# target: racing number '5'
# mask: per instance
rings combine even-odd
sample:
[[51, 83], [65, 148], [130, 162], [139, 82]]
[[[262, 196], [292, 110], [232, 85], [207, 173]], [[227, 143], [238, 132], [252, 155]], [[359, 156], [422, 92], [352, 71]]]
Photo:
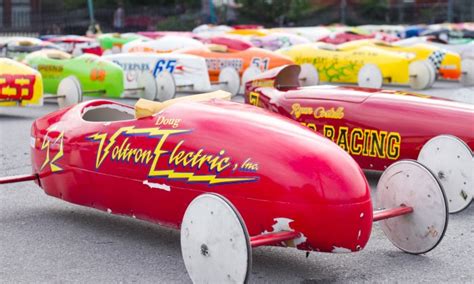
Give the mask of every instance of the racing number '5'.
[[251, 65], [252, 65], [258, 68], [262, 71], [264, 71], [268, 70], [270, 60], [267, 58], [254, 57], [251, 61]]
[[160, 73], [165, 70], [169, 72], [169, 73], [173, 73], [174, 70], [176, 65], [176, 60], [168, 60], [160, 59], [156, 64], [153, 72], [153, 76], [157, 77], [155, 76], [159, 73]]

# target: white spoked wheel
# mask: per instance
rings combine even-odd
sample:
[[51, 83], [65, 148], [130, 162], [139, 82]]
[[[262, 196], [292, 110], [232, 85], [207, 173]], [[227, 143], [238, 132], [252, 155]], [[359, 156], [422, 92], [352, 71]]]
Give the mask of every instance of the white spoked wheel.
[[155, 99], [162, 102], [173, 98], [176, 96], [176, 84], [174, 78], [172, 74], [166, 71], [165, 71], [158, 73], [155, 79], [155, 82], [157, 91]]
[[301, 65], [300, 64], [301, 70], [299, 76], [300, 87], [301, 86], [311, 86], [318, 85], [319, 83], [319, 74], [316, 68], [311, 64], [306, 63]]
[[230, 93], [231, 93], [232, 97], [238, 94], [239, 90], [240, 90], [241, 82], [240, 77], [238, 71], [231, 67], [225, 67], [220, 71], [218, 79], [219, 83], [221, 89]]
[[474, 183], [473, 179], [474, 167], [474, 162], [472, 153], [469, 147], [461, 140], [456, 137], [449, 135], [441, 135], [433, 138], [426, 143], [422, 148], [418, 157], [418, 161], [430, 169], [438, 179], [442, 185], [446, 193], [448, 204], [449, 212], [454, 213], [459, 212], [466, 208], [471, 203], [474, 193]]
[[261, 73], [261, 70], [258, 68], [254, 66], [250, 66], [243, 72], [242, 79], [242, 84], [244, 92], [245, 90], [245, 86], [248, 81], [252, 80], [258, 75]]
[[57, 91], [58, 98], [57, 99], [59, 107], [61, 108], [76, 104], [82, 101], [82, 90], [79, 80], [74, 76], [68, 76], [60, 81]]
[[381, 88], [383, 83], [383, 78], [382, 73], [380, 69], [377, 65], [373, 64], [366, 64], [359, 70], [358, 75], [358, 86], [362, 87], [371, 88]]
[[193, 283], [243, 283], [247, 281], [251, 267], [251, 249], [249, 236], [246, 227], [242, 218], [234, 206], [225, 198], [216, 194], [202, 194], [194, 199], [189, 205], [184, 215], [181, 227], [181, 244], [182, 256], [188, 273]]
[[141, 74], [136, 81], [141, 93], [141, 97], [148, 100], [167, 100], [173, 98], [176, 94], [176, 90], [175, 83], [174, 79], [171, 74], [167, 72], [163, 72], [158, 74], [156, 78], [150, 73], [146, 72]]
[[377, 207], [387, 209], [405, 205], [413, 208], [413, 212], [409, 214], [388, 219], [382, 220], [381, 225], [382, 229], [387, 237], [395, 246], [404, 251], [413, 254], [420, 254], [428, 252], [437, 246], [443, 238], [447, 227], [449, 214], [445, 195], [441, 185], [431, 171], [421, 164], [412, 160], [403, 160], [395, 163], [388, 167], [383, 173], [377, 185]]
[[112, 54], [116, 54], [121, 53], [122, 49], [121, 47], [117, 46], [113, 46], [111, 50]]
[[151, 73], [146, 72], [139, 75], [137, 79], [137, 87], [141, 89], [143, 89], [138, 92], [141, 93], [141, 97], [148, 100], [154, 100], [157, 98], [158, 92], [158, 87], [155, 81], [155, 79]]
[[415, 62], [410, 63], [409, 68], [409, 84], [412, 89], [419, 90], [426, 89], [430, 87], [434, 83], [434, 79], [432, 75], [436, 73], [432, 64], [425, 60], [413, 61]]
[[463, 59], [461, 62], [461, 76], [460, 81], [462, 85], [466, 86], [470, 86], [474, 85], [474, 59], [466, 58], [468, 59]]
[[438, 75], [438, 71], [434, 65], [431, 61], [426, 60], [426, 62], [432, 67], [428, 69], [430, 73], [430, 80], [429, 84], [427, 88], [431, 88], [434, 84], [437, 79]]

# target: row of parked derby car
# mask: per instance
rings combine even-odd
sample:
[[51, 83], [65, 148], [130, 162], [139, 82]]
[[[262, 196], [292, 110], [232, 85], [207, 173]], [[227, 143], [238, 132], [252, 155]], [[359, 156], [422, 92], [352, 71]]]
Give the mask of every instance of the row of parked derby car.
[[[310, 42], [281, 47], [277, 52], [254, 47], [257, 38], [286, 36], [312, 41], [318, 28], [290, 29], [274, 31], [259, 29], [231, 29], [227, 27], [199, 27], [195, 32], [174, 34], [159, 32], [128, 35], [102, 35], [96, 41], [79, 37], [64, 37], [81, 43], [68, 45], [68, 53], [41, 41], [41, 49], [20, 57], [22, 62], [0, 58], [0, 105], [25, 105], [43, 102], [41, 97], [57, 99], [64, 108], [36, 120], [31, 129], [32, 174], [0, 178], [0, 184], [33, 180], [49, 195], [77, 204], [150, 221], [181, 230], [181, 246], [185, 266], [192, 280], [199, 283], [245, 282], [251, 273], [251, 247], [270, 245], [292, 247], [306, 251], [342, 253], [360, 251], [368, 243], [373, 222], [380, 221], [382, 229], [393, 244], [402, 250], [414, 254], [426, 253], [439, 244], [447, 228], [448, 214], [461, 211], [471, 203], [474, 193], [474, 130], [474, 109], [472, 105], [406, 92], [344, 86], [312, 86], [320, 81], [345, 82], [359, 81], [359, 85], [380, 87], [382, 83], [408, 83], [417, 88], [429, 87], [437, 77], [472, 82], [472, 70], [462, 71], [459, 54], [425, 44], [405, 47], [372, 39], [360, 39], [336, 46]], [[134, 108], [115, 101], [94, 100], [78, 103], [83, 95], [140, 98]], [[370, 188], [362, 170], [383, 171], [376, 189], [376, 201], [371, 201]], [[207, 92], [216, 89], [227, 90], [171, 99], [177, 92]], [[231, 95], [244, 92], [245, 104], [230, 102]], [[107, 55], [78, 54], [87, 50], [103, 53], [105, 47]], [[37, 48], [21, 39], [16, 46]], [[344, 31], [349, 39], [356, 33]], [[11, 48], [13, 39], [4, 46]], [[52, 42], [61, 37], [48, 37]]]
[[[59, 94], [58, 88], [62, 80], [75, 81], [75, 85], [80, 85], [83, 94], [115, 98], [127, 96], [140, 97], [161, 101], [173, 98], [176, 92], [203, 92], [218, 88], [227, 90], [233, 94], [242, 93], [245, 82], [259, 73], [277, 67], [289, 64], [298, 64], [303, 68], [300, 77], [301, 85], [315, 85], [321, 82], [356, 83], [362, 87], [380, 88], [385, 84], [408, 85], [415, 89], [427, 89], [437, 80], [461, 81], [465, 85], [474, 85], [474, 45], [472, 31], [466, 30], [460, 35], [451, 30], [425, 31], [425, 36], [400, 39], [394, 35], [378, 31], [373, 27], [365, 27], [365, 33], [360, 29], [340, 27], [329, 33], [327, 28], [292, 28], [266, 29], [258, 28], [234, 29], [223, 26], [214, 27], [200, 26], [192, 32], [149, 32], [121, 34], [105, 34], [92, 38], [80, 36], [46, 36], [42, 39], [18, 37], [0, 39], [0, 53], [6, 57], [23, 62], [41, 73], [44, 85], [44, 92], [48, 94]], [[14, 64], [3, 59], [0, 64]], [[380, 30], [389, 31], [388, 27], [379, 27]], [[401, 32], [395, 26], [394, 31]]]

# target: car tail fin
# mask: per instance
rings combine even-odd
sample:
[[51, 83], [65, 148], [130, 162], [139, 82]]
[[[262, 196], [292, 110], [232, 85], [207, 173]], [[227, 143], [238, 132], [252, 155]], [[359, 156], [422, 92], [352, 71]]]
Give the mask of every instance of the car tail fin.
[[248, 93], [260, 87], [272, 87], [278, 90], [287, 90], [292, 88], [296, 88], [300, 86], [299, 80], [298, 79], [301, 69], [299, 65], [284, 65], [267, 71], [262, 73], [248, 81], [245, 86], [245, 92]]

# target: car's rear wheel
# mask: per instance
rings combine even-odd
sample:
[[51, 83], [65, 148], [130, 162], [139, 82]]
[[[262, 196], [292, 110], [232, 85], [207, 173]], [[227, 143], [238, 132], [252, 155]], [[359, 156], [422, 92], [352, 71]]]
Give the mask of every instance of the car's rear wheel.
[[358, 84], [360, 87], [371, 88], [381, 88], [383, 83], [383, 77], [382, 73], [380, 69], [377, 65], [373, 64], [366, 64], [359, 70], [358, 75]]
[[414, 62], [410, 63], [409, 68], [409, 84], [412, 89], [419, 90], [426, 89], [430, 87], [434, 83], [435, 77], [436, 72], [432, 64], [425, 60], [414, 61]]
[[461, 75], [460, 82], [465, 86], [470, 86], [474, 85], [474, 60], [469, 58], [467, 59], [462, 60], [461, 65]]
[[300, 86], [311, 86], [318, 85], [319, 83], [319, 75], [318, 71], [315, 66], [311, 64], [306, 63], [301, 65], [300, 64], [301, 70], [300, 74], [298, 78], [300, 83]]

